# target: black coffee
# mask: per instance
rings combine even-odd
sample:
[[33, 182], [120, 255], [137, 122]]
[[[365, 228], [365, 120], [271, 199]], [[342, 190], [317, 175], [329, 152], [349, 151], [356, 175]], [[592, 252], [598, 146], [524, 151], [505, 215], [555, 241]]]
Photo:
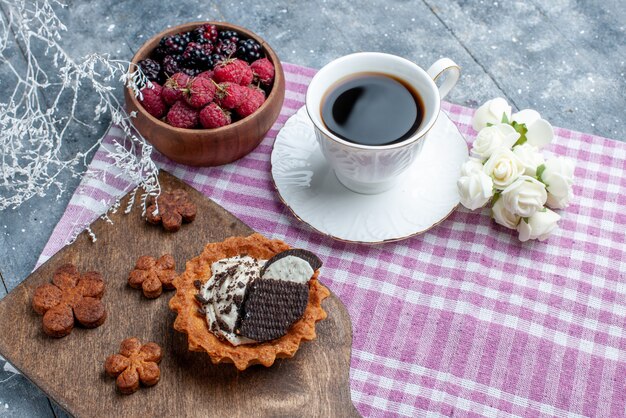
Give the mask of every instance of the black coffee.
[[386, 74], [378, 73], [359, 73], [338, 82], [328, 90], [323, 100], [321, 109], [323, 122], [332, 133], [345, 140], [358, 144], [374, 146], [393, 144], [404, 140], [412, 136], [418, 129], [423, 119], [423, 105], [420, 97], [413, 89], [402, 80]]

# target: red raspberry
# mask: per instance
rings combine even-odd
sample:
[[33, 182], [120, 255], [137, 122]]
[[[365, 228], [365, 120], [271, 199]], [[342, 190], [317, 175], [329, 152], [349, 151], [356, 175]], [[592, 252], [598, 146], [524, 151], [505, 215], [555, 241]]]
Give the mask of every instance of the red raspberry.
[[275, 71], [273, 64], [267, 58], [263, 58], [253, 62], [250, 66], [253, 72], [255, 79], [259, 81], [262, 85], [270, 85], [274, 79]]
[[243, 118], [247, 117], [253, 113], [262, 105], [265, 100], [265, 95], [263, 91], [257, 87], [244, 87], [248, 91], [246, 96], [242, 103], [236, 108], [236, 112]]
[[246, 86], [252, 82], [253, 78], [253, 73], [249, 66], [245, 61], [237, 59], [223, 61], [214, 68], [214, 78], [217, 83], [230, 82]]
[[157, 118], [161, 118], [166, 113], [167, 109], [167, 105], [163, 102], [162, 97], [162, 86], [152, 81], [153, 86], [151, 87], [153, 88], [145, 87], [141, 90], [142, 96], [141, 103], [148, 113]]
[[198, 123], [198, 111], [190, 107], [183, 101], [178, 101], [172, 106], [167, 114], [167, 121], [171, 126], [190, 129], [195, 127]]
[[201, 108], [213, 101], [216, 91], [216, 85], [212, 80], [204, 78], [193, 78], [188, 85], [188, 90], [184, 96], [189, 105], [195, 108]]
[[197, 78], [198, 77], [200, 78], [213, 79], [214, 74], [213, 70], [208, 70], [198, 74]]
[[163, 100], [168, 104], [171, 105], [183, 98], [183, 92], [186, 88], [190, 78], [189, 76], [181, 72], [172, 75], [166, 82], [163, 88], [162, 95]]
[[211, 103], [200, 111], [199, 117], [201, 125], [205, 128], [216, 128], [231, 124], [230, 112], [225, 111], [221, 108], [215, 103]]
[[243, 102], [245, 98], [248, 93], [248, 89], [235, 83], [227, 82], [218, 85], [218, 89], [216, 95], [216, 103], [225, 109], [233, 109], [239, 106]]

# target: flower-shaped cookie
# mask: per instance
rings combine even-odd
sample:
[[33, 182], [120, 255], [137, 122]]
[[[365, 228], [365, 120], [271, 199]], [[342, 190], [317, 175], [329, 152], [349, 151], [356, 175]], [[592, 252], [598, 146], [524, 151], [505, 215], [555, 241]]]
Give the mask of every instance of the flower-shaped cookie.
[[[171, 192], [164, 192], [156, 199], [151, 197], [148, 202], [146, 221], [152, 224], [161, 224], [166, 231], [175, 232], [179, 230], [183, 222], [188, 223], [194, 221], [196, 214], [196, 206], [189, 198], [186, 192], [181, 189], [177, 189]], [[158, 214], [157, 211], [157, 202], [158, 204]]]
[[163, 288], [168, 289], [174, 289], [172, 282], [176, 276], [175, 265], [175, 261], [172, 255], [166, 254], [157, 259], [150, 256], [141, 256], [137, 261], [134, 269], [129, 275], [128, 282], [130, 286], [137, 289], [141, 288], [145, 297], [152, 299], [161, 295]]
[[145, 386], [152, 386], [158, 383], [160, 379], [160, 369], [158, 364], [162, 358], [162, 352], [160, 346], [155, 343], [151, 342], [142, 345], [139, 339], [134, 337], [123, 340], [120, 346], [119, 354], [112, 355], [107, 358], [105, 364], [105, 370], [108, 375], [112, 377], [116, 377], [116, 384], [119, 391], [124, 394], [131, 394], [138, 390], [140, 382]]
[[76, 321], [87, 328], [94, 328], [103, 324], [106, 318], [106, 311], [101, 299], [104, 293], [104, 283], [99, 273], [94, 271], [85, 273], [81, 276], [75, 266], [71, 264], [67, 264], [58, 268], [53, 275], [52, 283], [47, 283], [37, 287], [32, 300], [32, 308], [39, 314], [43, 315], [43, 330], [47, 335], [60, 338], [70, 334]]

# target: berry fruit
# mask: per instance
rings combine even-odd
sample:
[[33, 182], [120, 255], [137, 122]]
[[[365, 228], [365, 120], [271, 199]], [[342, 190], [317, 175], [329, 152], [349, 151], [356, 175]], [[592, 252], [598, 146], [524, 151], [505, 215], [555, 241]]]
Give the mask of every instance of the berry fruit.
[[216, 42], [218, 38], [218, 31], [216, 25], [206, 24], [199, 27], [194, 30], [196, 42], [203, 43], [212, 43], [212, 44]]
[[161, 95], [164, 102], [170, 105], [172, 105], [183, 98], [183, 92], [187, 87], [190, 80], [189, 76], [181, 72], [175, 74], [167, 80], [163, 87], [163, 90]]
[[237, 57], [242, 59], [250, 63], [259, 59], [262, 58], [262, 51], [261, 47], [257, 42], [252, 39], [248, 39], [239, 41], [238, 46], [237, 53]]
[[262, 105], [265, 100], [265, 95], [263, 91], [256, 87], [244, 87], [247, 91], [246, 97], [242, 102], [235, 110], [239, 116], [243, 118], [247, 117], [253, 113]]
[[222, 40], [229, 40], [234, 43], [236, 44], [240, 41], [240, 36], [238, 32], [232, 30], [229, 30], [225, 31], [221, 31], [219, 34], [219, 39]]
[[253, 62], [250, 67], [254, 75], [254, 79], [263, 85], [267, 86], [271, 84], [274, 80], [275, 70], [273, 64], [267, 58], [263, 58]]
[[179, 55], [183, 53], [188, 43], [190, 42], [191, 38], [188, 33], [184, 33], [180, 34], [177, 34], [165, 37], [160, 40], [160, 45], [164, 47], [167, 54], [175, 55]]
[[167, 121], [171, 126], [190, 129], [195, 127], [198, 123], [198, 119], [199, 115], [197, 110], [190, 107], [183, 101], [178, 101], [171, 107], [167, 114]]
[[233, 109], [238, 107], [244, 100], [248, 92], [247, 88], [238, 84], [229, 82], [225, 82], [218, 85], [218, 87], [215, 96], [215, 102], [223, 108], [226, 109]]
[[163, 59], [162, 69], [166, 76], [170, 76], [181, 71], [180, 56], [168, 55]]
[[228, 57], [234, 55], [237, 50], [237, 44], [227, 39], [223, 39], [225, 40], [219, 40], [216, 45], [215, 50], [218, 54]]
[[161, 96], [162, 92], [162, 88], [158, 83], [153, 83], [153, 88], [146, 87], [141, 90], [142, 95], [141, 102], [146, 111], [156, 118], [160, 118], [164, 116], [167, 110], [167, 106], [163, 101]]
[[179, 70], [191, 77], [194, 77], [198, 75], [201, 71], [200, 69], [194, 68], [184, 67]]
[[198, 79], [199, 78], [213, 79], [214, 73], [214, 71], [212, 70], [207, 70], [197, 75]]
[[161, 68], [160, 64], [156, 61], [148, 58], [141, 61], [138, 64], [142, 71], [145, 76], [151, 81], [158, 81]]
[[230, 82], [246, 86], [252, 82], [253, 78], [253, 73], [249, 65], [244, 61], [236, 59], [231, 60], [226, 60], [214, 67], [214, 78], [217, 83], [226, 82]]
[[210, 57], [213, 50], [213, 45], [209, 43], [202, 44], [195, 42], [190, 42], [187, 46], [183, 55], [183, 62], [186, 67], [193, 67], [201, 69], [209, 68], [212, 63]]
[[189, 82], [187, 90], [185, 93], [184, 97], [186, 101], [190, 106], [198, 109], [203, 107], [213, 101], [216, 91], [216, 85], [212, 80], [198, 77], [193, 79]]
[[211, 55], [211, 60], [214, 67], [216, 66], [225, 60], [226, 58], [225, 56], [217, 53], [215, 53]]
[[231, 123], [231, 117], [229, 112], [225, 111], [221, 108], [215, 103], [211, 103], [206, 106], [200, 111], [199, 118], [200, 122], [203, 127], [208, 129], [221, 127], [227, 125]]

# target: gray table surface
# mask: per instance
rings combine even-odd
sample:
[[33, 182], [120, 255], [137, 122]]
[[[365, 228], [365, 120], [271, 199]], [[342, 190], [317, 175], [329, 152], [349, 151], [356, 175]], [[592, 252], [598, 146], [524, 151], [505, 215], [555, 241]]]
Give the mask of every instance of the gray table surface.
[[[626, 64], [626, 6], [623, 0], [586, 1], [581, 0], [529, 1], [447, 0], [346, 2], [338, 0], [311, 1], [257, 0], [234, 2], [178, 0], [174, 2], [139, 0], [70, 1], [58, 12], [68, 29], [62, 41], [73, 56], [79, 57], [92, 52], [107, 52], [114, 58], [129, 59], [146, 38], [168, 26], [195, 20], [224, 20], [249, 28], [264, 37], [284, 61], [318, 68], [336, 57], [356, 51], [380, 51], [401, 55], [426, 68], [439, 57], [450, 57], [462, 66], [462, 79], [446, 100], [474, 108], [492, 97], [503, 96], [518, 109], [530, 107], [536, 109], [553, 125], [626, 141]], [[34, 198], [17, 209], [0, 212], [0, 298], [28, 276], [80, 179], [67, 175], [62, 178], [68, 190], [59, 200], [47, 197]], [[30, 417], [67, 415], [25, 378], [2, 370], [4, 362], [0, 361], [0, 416]], [[94, 127], [91, 133], [67, 144], [67, 153], [87, 149], [103, 134], [109, 123], [105, 122]], [[4, 90], [0, 76], [0, 94]]]

